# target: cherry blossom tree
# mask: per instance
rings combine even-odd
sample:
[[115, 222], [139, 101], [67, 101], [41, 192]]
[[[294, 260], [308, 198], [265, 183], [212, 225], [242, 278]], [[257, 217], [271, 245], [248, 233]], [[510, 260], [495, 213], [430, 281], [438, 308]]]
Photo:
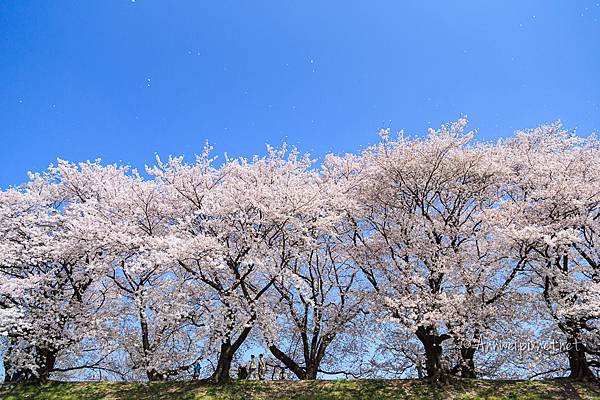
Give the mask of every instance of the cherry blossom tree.
[[[267, 335], [266, 339], [270, 352], [296, 375], [297, 379], [316, 379], [318, 372], [326, 372], [321, 367], [322, 362], [327, 359], [327, 351], [334, 340], [351, 329], [358, 315], [366, 310], [366, 306], [364, 292], [360, 290], [358, 271], [350, 261], [339, 255], [331, 238], [323, 237], [315, 241], [314, 249], [288, 263], [288, 270], [277, 277], [273, 285], [275, 290], [273, 302], [277, 304], [277, 314], [278, 330], [273, 337]], [[343, 354], [335, 354], [336, 361], [341, 361]]]
[[532, 247], [527, 263], [531, 266], [529, 287], [538, 292], [551, 319], [566, 341], [567, 347], [560, 350], [567, 355], [569, 377], [576, 379], [592, 379], [595, 375], [592, 369], [600, 367], [598, 360], [598, 325], [600, 293], [599, 257], [598, 246], [599, 242], [600, 198], [599, 181], [600, 177], [600, 148], [595, 137], [581, 138], [563, 129], [558, 122], [527, 131], [518, 132], [516, 136], [506, 142], [506, 154], [504, 162], [507, 167], [507, 194], [502, 205], [503, 211], [499, 226], [503, 227], [504, 234], [514, 248]]
[[[100, 344], [91, 332], [96, 332], [98, 321], [95, 317], [104, 300], [104, 291], [95, 285], [94, 265], [102, 260], [102, 252], [96, 240], [88, 234], [88, 227], [94, 224], [87, 204], [69, 197], [60, 182], [56, 182], [59, 166], [42, 175], [32, 175], [29, 183], [18, 189], [10, 189], [0, 193], [0, 324], [0, 331], [8, 338], [4, 356], [7, 380], [34, 379], [45, 380], [53, 373], [96, 367], [110, 348], [106, 343]], [[68, 361], [76, 359], [74, 365]]]
[[[334, 162], [343, 166], [342, 173], [356, 180], [355, 198], [359, 199], [349, 221], [355, 227], [349, 241], [349, 250], [378, 295], [380, 304], [405, 329], [414, 332], [424, 351], [425, 368], [429, 377], [435, 380], [450, 372], [471, 377], [475, 375], [474, 355], [479, 337], [500, 321], [500, 299], [506, 298], [523, 266], [524, 259], [514, 263], [503, 254], [502, 245], [493, 241], [493, 227], [486, 212], [498, 204], [500, 182], [496, 179], [494, 149], [484, 145], [468, 146], [473, 132], [464, 133], [465, 119], [436, 131], [430, 130], [428, 139], [410, 139], [402, 134], [395, 140], [391, 140], [387, 131], [382, 132], [382, 142], [366, 150], [360, 159], [350, 155], [349, 160]], [[456, 360], [446, 360], [443, 354], [444, 346], [458, 347]]]
[[314, 195], [306, 190], [307, 170], [313, 162], [306, 156], [301, 156], [295, 151], [287, 152], [285, 146], [281, 149], [268, 148], [268, 155], [261, 158], [228, 160], [218, 168], [213, 167], [208, 146], [194, 164], [184, 164], [181, 158], [172, 158], [166, 163], [159, 162], [151, 171], [161, 183], [163, 190], [169, 191], [173, 208], [179, 213], [174, 223], [177, 229], [172, 244], [172, 254], [182, 269], [211, 292], [212, 337], [219, 345], [219, 356], [215, 370], [210, 379], [217, 382], [229, 380], [231, 363], [235, 353], [246, 340], [256, 323], [266, 316], [270, 306], [264, 303], [265, 295], [290, 262], [298, 256], [298, 247], [304, 245], [306, 224], [298, 217]]
[[116, 339], [119, 348], [128, 353], [128, 367], [135, 371], [142, 371], [148, 380], [153, 381], [179, 376], [190, 368], [201, 352], [199, 336], [203, 323], [201, 319], [202, 305], [202, 290], [196, 290], [185, 276], [178, 275], [177, 265], [169, 254], [169, 243], [171, 211], [166, 205], [166, 201], [154, 182], [144, 180], [135, 172], [131, 175], [122, 174], [116, 183], [118, 187], [113, 196], [103, 199], [97, 210], [100, 217], [99, 234], [105, 233], [102, 240], [106, 260], [101, 271], [111, 304], [107, 315], [106, 324], [111, 336]]
[[265, 342], [273, 355], [299, 379], [316, 379], [318, 372], [325, 372], [321, 367], [323, 361], [334, 367], [343, 359], [340, 354], [335, 354], [336, 364], [327, 353], [334, 341], [350, 330], [357, 315], [365, 310], [364, 292], [360, 287], [358, 271], [344, 252], [339, 231], [346, 212], [347, 197], [344, 192], [345, 183], [326, 173], [321, 174], [316, 170], [307, 170], [311, 163], [305, 159], [305, 164], [294, 176], [293, 184], [287, 183], [284, 195], [292, 206], [286, 213], [280, 240], [275, 243], [273, 249], [274, 264], [282, 266], [273, 277], [273, 285], [269, 297], [273, 308], [270, 319], [263, 318], [262, 329]]
[[[61, 161], [19, 187], [0, 191], [0, 335], [7, 380], [65, 378], [105, 371], [119, 379], [156, 380], [181, 378], [198, 359], [208, 359], [212, 366], [208, 380], [219, 383], [230, 381], [231, 365], [252, 342], [266, 345], [273, 357], [299, 379], [315, 379], [321, 374], [398, 377], [426, 375], [435, 382], [444, 382], [449, 374], [465, 377], [542, 377], [567, 373], [573, 379], [594, 379], [600, 369], [599, 325], [600, 283], [600, 147], [595, 137], [581, 138], [552, 123], [491, 144], [475, 142], [463, 119], [417, 139], [382, 131], [380, 142], [357, 154], [328, 155], [319, 169], [311, 158], [293, 149], [267, 147], [266, 155], [216, 161], [208, 145], [191, 164], [176, 156], [146, 168], [146, 176], [125, 166]], [[556, 353], [530, 354], [518, 349], [487, 348], [489, 342], [540, 340], [547, 336], [567, 345]]]

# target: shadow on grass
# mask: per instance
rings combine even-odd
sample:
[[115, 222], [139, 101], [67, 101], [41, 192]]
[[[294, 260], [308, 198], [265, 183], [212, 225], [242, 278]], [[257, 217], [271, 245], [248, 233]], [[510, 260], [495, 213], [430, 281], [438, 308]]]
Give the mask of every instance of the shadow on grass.
[[139, 383], [111, 382], [50, 382], [42, 385], [26, 384], [5, 384], [0, 387], [0, 399], [5, 400], [27, 399], [32, 400], [173, 400], [177, 399], [186, 400], [204, 399], [209, 400], [270, 400], [297, 399], [301, 400], [400, 399], [430, 400], [453, 399], [469, 400], [484, 399], [522, 399], [526, 400], [573, 399], [600, 399], [600, 386], [596, 383], [583, 383], [564, 380], [539, 381], [473, 380], [469, 379], [452, 379], [449, 385], [439, 388], [418, 380], [379, 380], [299, 381], [243, 381], [221, 386], [204, 384], [190, 381]]

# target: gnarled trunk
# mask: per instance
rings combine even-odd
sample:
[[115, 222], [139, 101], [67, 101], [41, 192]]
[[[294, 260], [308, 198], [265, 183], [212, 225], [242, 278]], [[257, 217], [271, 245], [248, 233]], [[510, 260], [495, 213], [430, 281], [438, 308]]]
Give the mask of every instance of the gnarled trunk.
[[442, 358], [442, 342], [450, 337], [446, 334], [440, 336], [433, 327], [418, 326], [416, 333], [418, 338], [422, 343], [425, 350], [425, 365], [428, 379], [435, 383], [446, 383], [449, 366], [445, 365]]
[[151, 369], [147, 370], [146, 373], [147, 377], [150, 382], [162, 381], [166, 380], [166, 375], [162, 374], [155, 369]]
[[39, 364], [37, 372], [38, 372], [37, 378], [34, 380], [38, 380], [42, 382], [46, 382], [49, 378], [51, 372], [54, 370], [56, 362], [57, 356], [57, 350], [51, 349], [36, 347], [36, 351], [38, 356]]
[[334, 335], [327, 335], [320, 340], [315, 336], [309, 346], [307, 335], [302, 335], [303, 343], [305, 366], [302, 367], [290, 357], [274, 345], [269, 346], [269, 349], [272, 354], [296, 375], [299, 380], [316, 380], [318, 373], [327, 348], [333, 339]]
[[28, 367], [12, 370], [11, 353], [11, 348], [16, 338], [10, 336], [8, 348], [3, 355], [3, 361], [5, 373], [4, 382], [23, 382], [27, 381], [32, 382], [44, 382], [48, 380], [50, 375], [54, 370], [58, 354], [58, 350], [51, 348], [47, 348], [39, 346], [29, 346], [29, 350], [35, 359], [36, 365], [33, 369]]
[[474, 361], [474, 356], [476, 348], [472, 346], [462, 346], [461, 349], [461, 364], [458, 366], [457, 371], [461, 377], [466, 378], [476, 378], [476, 375]]
[[230, 341], [222, 342], [216, 369], [209, 380], [215, 383], [226, 383], [230, 381], [230, 373], [233, 356], [235, 352], [232, 347]]
[[299, 380], [306, 380], [306, 374], [305, 370], [301, 367], [292, 359], [283, 352], [277, 347], [274, 344], [268, 347], [270, 351], [273, 355], [275, 357], [294, 373]]
[[567, 352], [570, 372], [569, 374], [569, 378], [582, 381], [595, 379], [595, 376], [588, 363], [584, 344], [578, 341], [575, 335], [570, 337], [567, 342], [568, 344], [568, 348]]
[[222, 384], [229, 382], [231, 378], [230, 374], [232, 361], [235, 353], [246, 339], [252, 328], [252, 326], [243, 329], [237, 339], [233, 342], [229, 339], [224, 340], [221, 344], [219, 355], [216, 368], [212, 375], [206, 380], [213, 383]]

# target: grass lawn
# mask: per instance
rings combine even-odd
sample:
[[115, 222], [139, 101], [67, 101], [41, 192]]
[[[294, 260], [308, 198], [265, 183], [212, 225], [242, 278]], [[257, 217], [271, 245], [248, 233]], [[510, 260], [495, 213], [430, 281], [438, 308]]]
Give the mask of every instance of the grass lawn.
[[229, 400], [246, 399], [417, 399], [461, 399], [465, 400], [486, 399], [524, 399], [528, 400], [571, 399], [600, 399], [600, 386], [596, 383], [578, 383], [565, 380], [543, 381], [514, 381], [454, 379], [445, 389], [437, 389], [422, 381], [410, 380], [350, 380], [305, 382], [291, 381], [268, 381], [264, 382], [248, 381], [235, 382], [224, 386], [206, 385], [194, 382], [127, 383], [115, 382], [52, 382], [42, 385], [5, 384], [0, 387], [0, 399], [5, 400], [29, 399], [34, 400], [97, 400], [102, 399], [125, 400], [151, 399], [156, 400], [187, 399], [225, 399]]

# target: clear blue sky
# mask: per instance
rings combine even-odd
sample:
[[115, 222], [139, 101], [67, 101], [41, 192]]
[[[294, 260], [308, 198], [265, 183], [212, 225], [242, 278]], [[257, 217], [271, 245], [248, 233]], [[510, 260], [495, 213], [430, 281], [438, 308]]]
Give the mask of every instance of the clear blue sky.
[[0, 188], [25, 182], [27, 170], [43, 170], [58, 157], [76, 161], [101, 158], [106, 162], [124, 162], [138, 167], [153, 162], [154, 153], [193, 156], [208, 138], [217, 152], [248, 156], [264, 150], [264, 143], [279, 144], [284, 140], [319, 157], [328, 151], [353, 151], [376, 140], [377, 129], [384, 127], [416, 133], [467, 114], [483, 140], [509, 135], [516, 129], [559, 119], [584, 135], [600, 127], [600, 0], [584, 1], [318, 1], [159, 1], [155, 0], [57, 1], [3, 0], [0, 7]]

